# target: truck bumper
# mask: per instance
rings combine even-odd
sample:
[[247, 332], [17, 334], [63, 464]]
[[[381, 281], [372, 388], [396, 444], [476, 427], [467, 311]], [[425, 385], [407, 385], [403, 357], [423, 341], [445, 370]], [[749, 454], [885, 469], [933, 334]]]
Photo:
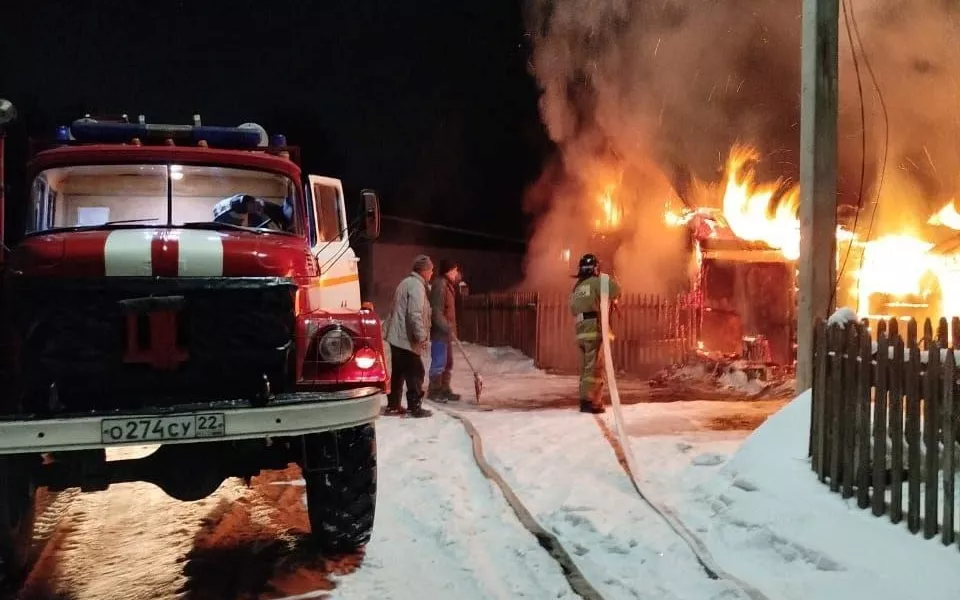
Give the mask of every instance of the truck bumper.
[[[0, 454], [45, 453], [160, 444], [209, 443], [248, 439], [287, 437], [349, 428], [373, 422], [378, 416], [385, 393], [373, 388], [343, 392], [304, 392], [284, 395], [262, 407], [254, 407], [245, 401], [226, 402], [209, 405], [157, 411], [90, 414], [52, 419], [23, 419], [0, 421]], [[209, 417], [220, 415], [224, 420], [223, 433], [215, 436], [106, 442], [105, 419], [114, 424], [120, 419], [156, 422], [155, 419], [180, 419], [194, 417]]]

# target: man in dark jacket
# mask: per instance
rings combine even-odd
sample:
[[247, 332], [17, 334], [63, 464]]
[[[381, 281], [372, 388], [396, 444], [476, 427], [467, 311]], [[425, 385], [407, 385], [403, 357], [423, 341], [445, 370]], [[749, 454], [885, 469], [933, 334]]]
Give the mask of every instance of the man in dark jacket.
[[428, 398], [441, 401], [458, 401], [462, 397], [451, 390], [453, 360], [453, 351], [452, 344], [457, 335], [456, 306], [457, 286], [460, 280], [460, 269], [456, 261], [440, 260], [438, 273], [431, 286], [430, 297], [432, 313], [431, 336], [431, 361], [429, 373]]

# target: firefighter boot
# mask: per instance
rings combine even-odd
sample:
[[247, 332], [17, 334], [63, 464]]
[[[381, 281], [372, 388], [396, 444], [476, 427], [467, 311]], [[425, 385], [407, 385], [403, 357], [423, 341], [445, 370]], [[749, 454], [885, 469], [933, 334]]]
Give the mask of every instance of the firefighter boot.
[[605, 407], [601, 404], [594, 404], [591, 400], [587, 399], [580, 399], [580, 412], [584, 413], [597, 414], [601, 414], [605, 412]]
[[452, 372], [446, 371], [442, 374], [440, 386], [440, 392], [445, 401], [451, 401], [455, 402], [461, 400], [461, 395], [454, 393], [451, 388]]

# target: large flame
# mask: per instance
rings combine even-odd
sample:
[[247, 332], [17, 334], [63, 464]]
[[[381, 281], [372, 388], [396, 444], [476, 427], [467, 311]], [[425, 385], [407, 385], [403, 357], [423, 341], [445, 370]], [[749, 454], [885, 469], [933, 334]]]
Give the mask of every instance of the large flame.
[[781, 181], [760, 185], [756, 183], [752, 163], [759, 160], [759, 154], [755, 149], [740, 145], [732, 148], [726, 164], [726, 185], [723, 198], [723, 214], [734, 233], [741, 239], [762, 242], [773, 248], [779, 249], [788, 260], [796, 260], [799, 256], [800, 226], [796, 215], [799, 204], [799, 188], [792, 187], [780, 196], [777, 203], [777, 193], [780, 189]]
[[940, 210], [936, 213], [928, 220], [928, 224], [938, 226], [944, 226], [956, 230], [960, 230], [960, 214], [955, 209], [953, 199]]
[[601, 233], [613, 231], [617, 230], [621, 224], [623, 216], [623, 207], [619, 201], [615, 196], [616, 188], [616, 184], [609, 184], [603, 188], [597, 198], [597, 203], [599, 207], [598, 217], [596, 218], [594, 223], [596, 231]]
[[[960, 253], [944, 255], [933, 250], [935, 244], [906, 231], [866, 241], [860, 240], [854, 232], [837, 227], [838, 267], [842, 264], [853, 277], [856, 286], [849, 292], [858, 314], [874, 317], [889, 317], [895, 312], [906, 310], [912, 314], [934, 317], [960, 315]], [[779, 250], [788, 261], [799, 258], [800, 230], [797, 214], [799, 203], [799, 187], [794, 185], [784, 191], [781, 180], [770, 183], [757, 183], [753, 164], [761, 157], [756, 150], [739, 144], [731, 149], [726, 163], [723, 183], [722, 214], [733, 234], [744, 240], [760, 242]], [[929, 218], [928, 224], [960, 231], [960, 214], [951, 200]], [[687, 226], [701, 209], [675, 209], [667, 203], [663, 215], [664, 222], [671, 226]], [[851, 245], [858, 250], [848, 266], [843, 258]], [[871, 299], [882, 314], [871, 314]], [[884, 296], [878, 305], [874, 295]]]
[[900, 234], [887, 236], [871, 241], [857, 244], [863, 249], [862, 267], [854, 273], [857, 281], [858, 311], [864, 313], [869, 311], [869, 301], [871, 296], [878, 293], [887, 295], [900, 299], [913, 295], [921, 295], [924, 291], [921, 286], [924, 274], [935, 267], [935, 257], [929, 254], [934, 245], [909, 235]]

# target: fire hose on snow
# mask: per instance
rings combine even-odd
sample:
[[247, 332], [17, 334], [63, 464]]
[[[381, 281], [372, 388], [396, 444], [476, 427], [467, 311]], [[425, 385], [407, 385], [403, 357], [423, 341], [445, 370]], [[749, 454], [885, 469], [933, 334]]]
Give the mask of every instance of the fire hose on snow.
[[[601, 274], [601, 318], [602, 348], [605, 372], [616, 428], [616, 440], [624, 457], [627, 473], [635, 490], [643, 501], [653, 509], [675, 533], [679, 535], [690, 548], [703, 569], [710, 578], [727, 581], [738, 587], [749, 597], [754, 600], [768, 600], [764, 594], [749, 584], [723, 570], [716, 562], [704, 543], [683, 524], [673, 510], [668, 507], [659, 505], [645, 494], [638, 480], [639, 473], [625, 427], [610, 346], [609, 325], [610, 300], [609, 296], [610, 282], [608, 274]], [[598, 414], [597, 419], [602, 428], [605, 424]]]
[[590, 584], [573, 559], [556, 537], [539, 524], [506, 481], [502, 477], [487, 461], [483, 452], [482, 439], [478, 431], [469, 419], [455, 410], [451, 410], [440, 404], [432, 403], [436, 408], [461, 422], [471, 439], [474, 459], [483, 474], [499, 488], [520, 522], [537, 540], [541, 547], [557, 562], [574, 593], [587, 600], [603, 600], [603, 596]]
[[[705, 572], [711, 579], [726, 581], [737, 587], [752, 600], [769, 600], [767, 596], [752, 586], [722, 569], [715, 561], [703, 542], [686, 527], [669, 507], [662, 506], [650, 499], [644, 492], [638, 480], [638, 471], [623, 419], [610, 346], [609, 332], [609, 277], [601, 274], [601, 330], [603, 334], [602, 344], [604, 363], [616, 428], [616, 437], [608, 436], [623, 456], [627, 473], [635, 490], [641, 499], [646, 504], [686, 543]], [[450, 409], [443, 405], [431, 402], [437, 409], [461, 422], [471, 439], [474, 459], [485, 476], [498, 486], [521, 523], [560, 566], [573, 591], [583, 598], [590, 600], [602, 600], [602, 596], [590, 583], [557, 538], [539, 524], [506, 481], [487, 461], [483, 452], [481, 436], [470, 420], [459, 411]], [[597, 421], [603, 430], [607, 427], [605, 422], [597, 415]], [[477, 378], [476, 371], [469, 365]]]

